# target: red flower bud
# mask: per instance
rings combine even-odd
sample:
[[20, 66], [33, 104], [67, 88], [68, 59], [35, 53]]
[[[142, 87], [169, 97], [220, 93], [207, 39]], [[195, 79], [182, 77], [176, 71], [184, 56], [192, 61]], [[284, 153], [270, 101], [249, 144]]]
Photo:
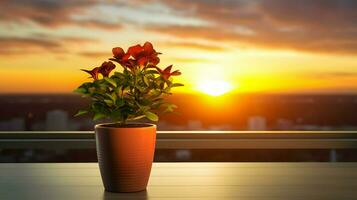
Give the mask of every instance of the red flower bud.
[[112, 49], [113, 57], [119, 60], [123, 59], [122, 58], [125, 54], [124, 50], [123, 49], [119, 47], [116, 47]]
[[167, 80], [171, 77], [169, 76], [176, 76], [181, 75], [181, 72], [178, 70], [176, 70], [172, 72], [171, 73], [172, 65], [171, 65], [167, 67], [163, 70], [159, 69], [161, 68], [155, 67], [164, 79]]
[[100, 68], [99, 67], [95, 67], [95, 68], [91, 70], [81, 69], [83, 71], [91, 75], [90, 79], [91, 78], [95, 79], [93, 80], [98, 80], [98, 76]]
[[111, 71], [116, 68], [115, 64], [110, 61], [106, 62], [103, 62], [100, 68], [99, 67], [99, 71], [103, 76], [104, 77], [108, 77]]

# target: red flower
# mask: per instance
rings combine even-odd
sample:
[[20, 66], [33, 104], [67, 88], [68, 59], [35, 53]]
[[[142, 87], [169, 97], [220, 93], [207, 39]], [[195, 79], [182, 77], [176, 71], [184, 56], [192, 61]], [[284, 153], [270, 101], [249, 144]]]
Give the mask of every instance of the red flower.
[[123, 49], [119, 47], [116, 47], [112, 49], [113, 57], [119, 60], [121, 60], [125, 54], [124, 50]]
[[131, 66], [129, 60], [130, 55], [129, 53], [125, 53], [123, 49], [119, 47], [116, 47], [112, 49], [113, 57], [115, 58], [110, 58], [109, 60], [115, 61], [119, 63], [120, 64], [125, 67], [129, 67]]
[[170, 76], [176, 76], [181, 75], [181, 72], [178, 70], [176, 70], [172, 72], [171, 73], [172, 65], [171, 65], [167, 67], [163, 70], [159, 69], [161, 68], [155, 67], [159, 72], [164, 79], [167, 80], [168, 80]]
[[139, 59], [139, 55], [142, 53], [143, 49], [140, 44], [137, 44], [137, 45], [129, 47], [127, 51], [128, 54], [130, 55], [135, 59]]
[[110, 61], [106, 62], [103, 62], [100, 68], [99, 67], [99, 71], [103, 76], [104, 77], [108, 77], [111, 71], [116, 67], [115, 64]]
[[95, 67], [95, 68], [91, 70], [81, 69], [83, 71], [91, 75], [91, 78], [95, 79], [93, 80], [98, 80], [98, 77], [100, 68], [99, 67]]
[[149, 42], [145, 42], [143, 46], [139, 45], [140, 44], [131, 47], [128, 49], [127, 54], [129, 54], [136, 60], [137, 64], [141, 66], [145, 66], [148, 64], [157, 65], [160, 61], [160, 59], [158, 57], [159, 53], [154, 50], [153, 45]]
[[122, 48], [118, 47], [112, 49], [114, 59], [113, 57], [109, 60], [115, 61], [122, 65], [123, 67], [127, 67], [132, 70], [133, 69], [138, 65], [140, 66], [144, 66], [146, 67], [150, 65], [156, 66], [160, 61], [158, 57], [159, 53], [154, 50], [153, 45], [149, 42], [145, 42], [143, 46], [139, 44], [129, 47], [126, 54]]

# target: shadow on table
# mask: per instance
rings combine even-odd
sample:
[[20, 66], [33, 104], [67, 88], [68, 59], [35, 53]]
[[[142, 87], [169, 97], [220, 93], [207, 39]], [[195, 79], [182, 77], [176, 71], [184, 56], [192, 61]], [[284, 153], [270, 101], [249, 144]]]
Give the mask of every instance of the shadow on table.
[[145, 191], [129, 193], [116, 193], [108, 192], [104, 191], [103, 194], [103, 200], [121, 199], [130, 199], [141, 200], [145, 200], [149, 199], [147, 191], [145, 189]]

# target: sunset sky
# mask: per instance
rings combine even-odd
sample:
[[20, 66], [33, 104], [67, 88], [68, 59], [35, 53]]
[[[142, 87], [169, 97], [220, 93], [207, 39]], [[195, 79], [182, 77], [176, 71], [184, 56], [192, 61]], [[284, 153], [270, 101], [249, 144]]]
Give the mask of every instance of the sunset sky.
[[112, 47], [119, 46], [127, 48], [131, 45], [151, 41], [157, 51], [162, 52], [160, 67], [172, 64], [184, 74], [178, 79], [187, 86], [178, 92], [194, 92], [201, 91], [201, 84], [214, 81], [230, 83], [232, 92], [313, 93], [357, 92], [357, 1], [351, 0], [174, 0], [133, 0], [129, 1], [79, 0], [1, 0], [0, 5], [0, 93], [69, 93], [82, 82], [87, 80], [87, 75], [78, 69], [98, 66], [111, 56]]

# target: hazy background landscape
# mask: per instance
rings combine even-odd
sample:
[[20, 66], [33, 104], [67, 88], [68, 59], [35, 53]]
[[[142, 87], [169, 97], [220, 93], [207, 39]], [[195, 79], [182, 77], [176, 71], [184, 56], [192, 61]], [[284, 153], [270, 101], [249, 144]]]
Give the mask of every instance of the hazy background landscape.
[[175, 94], [169, 98], [179, 106], [176, 114], [160, 116], [159, 130], [355, 130], [357, 125], [356, 111], [357, 85], [357, 2], [350, 0], [318, 0], [314, 1], [274, 0], [222, 0], [189, 0], [111, 1], [83, 0], [63, 1], [41, 0], [16, 1], [5, 0], [0, 2], [0, 54], [0, 130], [92, 130], [93, 124], [89, 117], [73, 118], [73, 114], [87, 102], [71, 92], [82, 82], [89, 80], [86, 74], [78, 69], [96, 67], [111, 56], [111, 47], [120, 46], [125, 49], [132, 45], [151, 41], [158, 52], [162, 52], [160, 66], [165, 67], [172, 64], [184, 74], [177, 81], [184, 83], [185, 87], [175, 90]]
[[[158, 0], [109, 0], [76, 0], [66, 1], [44, 0], [0, 0], [0, 131], [34, 131], [59, 130], [64, 131], [93, 130], [93, 125], [102, 121], [93, 122], [90, 116], [74, 118], [74, 114], [89, 102], [71, 92], [80, 84], [91, 79], [79, 69], [90, 69], [98, 66], [112, 56], [111, 49], [117, 46], [125, 48], [148, 41], [153, 43], [156, 50], [162, 53], [159, 66], [163, 68], [171, 64], [183, 74], [176, 80], [186, 85], [178, 89], [168, 99], [179, 106], [175, 114], [160, 115], [159, 130], [340, 130], [357, 130], [357, 1], [351, 0]], [[154, 161], [329, 161], [331, 152], [327, 149], [281, 150], [257, 149], [253, 150], [233, 149], [225, 150], [156, 150]], [[21, 149], [0, 149], [0, 162], [96, 162], [95, 149], [41, 149], [28, 147]], [[341, 150], [334, 151], [339, 161], [357, 161], [356, 150]], [[121, 70], [119, 65], [115, 70]]]
[[[189, 130], [357, 130], [357, 114], [356, 110], [357, 102], [357, 95], [310, 95], [254, 94], [229, 95], [212, 98], [212, 96], [192, 94], [177, 94], [170, 97], [170, 101], [174, 102], [179, 107], [174, 114], [163, 114], [160, 118], [158, 125], [158, 130], [174, 130], [178, 131]], [[4, 95], [0, 96], [1, 110], [2, 114], [0, 118], [0, 130], [16, 130], [20, 131], [25, 130], [32, 130], [36, 131], [43, 130], [93, 130], [93, 125], [102, 121], [93, 122], [90, 116], [86, 117], [73, 117], [79, 108], [85, 108], [88, 101], [77, 95], [65, 94], [46, 94], [40, 95]]]

